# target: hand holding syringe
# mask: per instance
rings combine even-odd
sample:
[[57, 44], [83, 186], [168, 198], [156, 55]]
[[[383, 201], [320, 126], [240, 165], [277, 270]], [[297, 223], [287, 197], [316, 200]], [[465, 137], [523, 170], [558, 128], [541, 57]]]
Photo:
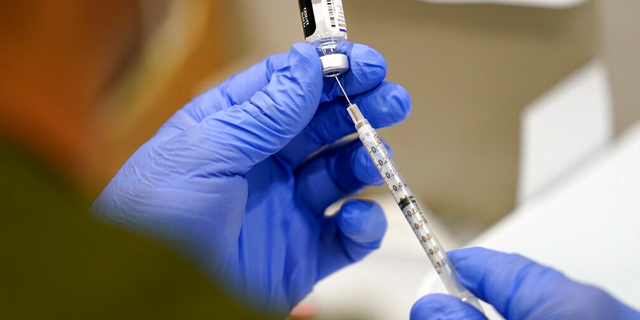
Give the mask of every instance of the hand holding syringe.
[[409, 223], [428, 256], [436, 271], [439, 275], [449, 293], [470, 304], [483, 313], [483, 310], [475, 296], [460, 284], [456, 276], [455, 268], [450, 262], [448, 255], [439, 242], [424, 214], [396, 166], [391, 156], [382, 142], [376, 131], [362, 114], [357, 105], [351, 103], [336, 74], [335, 78], [349, 104], [347, 109], [354, 123], [360, 139], [380, 173], [400, 209]]

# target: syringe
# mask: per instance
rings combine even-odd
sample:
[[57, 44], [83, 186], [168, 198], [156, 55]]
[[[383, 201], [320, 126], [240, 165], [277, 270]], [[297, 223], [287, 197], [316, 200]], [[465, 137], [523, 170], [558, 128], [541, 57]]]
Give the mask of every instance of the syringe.
[[406, 218], [450, 295], [455, 296], [474, 307], [484, 314], [484, 312], [477, 298], [460, 283], [456, 276], [456, 271], [443, 247], [439, 242], [432, 228], [410, 190], [376, 131], [364, 117], [357, 105], [351, 103], [337, 75], [334, 75], [349, 105], [347, 110], [354, 123], [360, 139], [385, 182], [396, 202]]

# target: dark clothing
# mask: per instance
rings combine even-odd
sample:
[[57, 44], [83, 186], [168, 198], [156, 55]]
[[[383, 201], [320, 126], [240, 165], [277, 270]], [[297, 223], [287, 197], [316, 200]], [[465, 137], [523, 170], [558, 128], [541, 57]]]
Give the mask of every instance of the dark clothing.
[[234, 303], [212, 284], [211, 280], [197, 271], [188, 261], [159, 244], [144, 237], [105, 224], [87, 212], [88, 205], [58, 179], [33, 160], [0, 143], [0, 319], [235, 319], [258, 319]]

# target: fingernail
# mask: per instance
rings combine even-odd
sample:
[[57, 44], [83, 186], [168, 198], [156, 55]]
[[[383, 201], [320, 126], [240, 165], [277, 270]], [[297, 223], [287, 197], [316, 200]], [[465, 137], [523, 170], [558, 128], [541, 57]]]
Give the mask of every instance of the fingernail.
[[387, 223], [384, 214], [379, 206], [373, 202], [361, 200], [352, 200], [345, 203], [343, 206], [339, 222], [340, 228], [344, 234], [349, 236], [350, 239], [361, 243], [365, 243], [375, 241], [379, 241], [385, 234], [387, 227]]
[[357, 151], [354, 157], [354, 164], [352, 167], [357, 178], [363, 183], [370, 185], [381, 185], [383, 181], [382, 177], [381, 177], [376, 165], [374, 164], [369, 155], [366, 151], [362, 145]]

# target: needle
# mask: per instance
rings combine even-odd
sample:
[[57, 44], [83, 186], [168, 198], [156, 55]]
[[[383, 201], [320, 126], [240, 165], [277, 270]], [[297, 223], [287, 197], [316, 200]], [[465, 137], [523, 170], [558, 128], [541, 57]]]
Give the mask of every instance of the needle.
[[348, 96], [347, 95], [345, 90], [340, 81], [338, 77], [338, 75], [334, 75], [335, 78], [347, 101], [350, 107], [352, 104]]

